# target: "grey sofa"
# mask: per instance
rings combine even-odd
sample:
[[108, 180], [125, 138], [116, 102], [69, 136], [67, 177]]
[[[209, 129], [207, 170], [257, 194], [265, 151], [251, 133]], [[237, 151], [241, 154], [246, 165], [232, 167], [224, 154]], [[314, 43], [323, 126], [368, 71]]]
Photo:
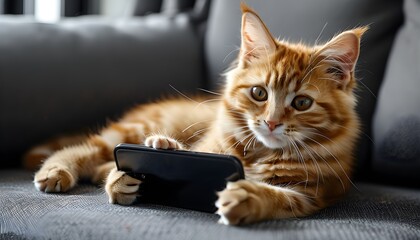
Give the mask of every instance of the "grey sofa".
[[[419, 69], [415, 62], [419, 58], [407, 61], [398, 52], [407, 42], [399, 43], [401, 38], [407, 39], [406, 32], [420, 25], [415, 13], [420, 9], [420, 0], [397, 1], [365, 0], [351, 1], [311, 0], [279, 1], [245, 1], [261, 15], [274, 35], [294, 41], [302, 40], [309, 43], [326, 40], [339, 31], [356, 26], [370, 24], [371, 29], [363, 40], [357, 75], [361, 86], [359, 92], [359, 111], [364, 127], [357, 153], [356, 186], [343, 201], [312, 216], [304, 218], [270, 221], [239, 227], [218, 225], [216, 215], [156, 205], [143, 204], [127, 207], [109, 204], [103, 190], [84, 182], [66, 194], [47, 194], [36, 191], [32, 182], [33, 173], [20, 169], [20, 156], [31, 146], [59, 134], [78, 131], [95, 131], [109, 120], [116, 119], [122, 112], [137, 103], [153, 100], [162, 95], [177, 94], [174, 88], [186, 94], [197, 94], [199, 88], [217, 90], [222, 80], [219, 76], [234, 58], [239, 45], [240, 19], [239, 0], [215, 0], [211, 1], [196, 1], [194, 8], [179, 12], [170, 11], [115, 20], [91, 16], [64, 20], [57, 24], [41, 24], [25, 17], [0, 16], [0, 150], [0, 239], [420, 239], [420, 178], [414, 173], [419, 172], [418, 142], [395, 149], [385, 140], [396, 136], [400, 139], [417, 139], [409, 134], [417, 132], [415, 120], [419, 112], [416, 108], [404, 111], [410, 118], [414, 131], [404, 130], [402, 137], [391, 130], [391, 135], [386, 135], [390, 127], [380, 121], [388, 108], [383, 99], [389, 99], [382, 89], [390, 89], [395, 83], [395, 64], [403, 61], [414, 69]], [[147, 12], [145, 1], [138, 1], [139, 12]], [[405, 74], [401, 74], [397, 81], [404, 81]], [[383, 152], [395, 154], [383, 158]]]

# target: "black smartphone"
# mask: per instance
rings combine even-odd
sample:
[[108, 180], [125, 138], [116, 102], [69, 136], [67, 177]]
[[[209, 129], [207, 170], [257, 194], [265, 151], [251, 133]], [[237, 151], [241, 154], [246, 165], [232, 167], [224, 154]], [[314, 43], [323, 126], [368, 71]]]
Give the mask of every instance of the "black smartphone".
[[114, 152], [115, 159], [118, 170], [127, 172], [130, 176], [142, 180], [139, 191], [139, 201], [143, 203], [152, 203], [213, 213], [218, 209], [214, 206], [217, 199], [216, 192], [223, 190], [225, 188], [228, 181], [236, 181], [240, 179], [244, 179], [244, 172], [241, 162], [233, 156], [225, 155], [175, 150], [166, 150], [156, 149], [140, 145], [128, 144], [120, 144], [115, 147]]

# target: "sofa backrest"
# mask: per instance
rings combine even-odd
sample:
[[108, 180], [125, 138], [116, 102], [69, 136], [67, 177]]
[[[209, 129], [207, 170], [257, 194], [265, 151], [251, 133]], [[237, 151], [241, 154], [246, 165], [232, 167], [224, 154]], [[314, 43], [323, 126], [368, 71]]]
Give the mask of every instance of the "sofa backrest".
[[[347, 1], [323, 0], [297, 0], [289, 1], [267, 0], [262, 1], [248, 0], [246, 3], [258, 12], [274, 36], [292, 41], [298, 41], [302, 40], [307, 43], [314, 43], [319, 36], [320, 42], [328, 40], [335, 34], [344, 30], [363, 25], [370, 25], [370, 29], [363, 40], [361, 53], [356, 74], [360, 83], [358, 111], [362, 119], [364, 127], [357, 154], [358, 164], [358, 170], [367, 170], [370, 165], [371, 148], [372, 144], [371, 137], [371, 121], [376, 102], [376, 95], [382, 80], [385, 66], [395, 33], [403, 21], [402, 12], [402, 1], [363, 0]], [[205, 42], [205, 54], [210, 88], [217, 88], [222, 82], [220, 75], [236, 57], [240, 43], [240, 28], [241, 18], [240, 3], [244, 0], [214, 0], [212, 3]], [[362, 173], [367, 171], [358, 171]]]
[[90, 132], [103, 126], [107, 121], [116, 119], [125, 110], [131, 108], [134, 104], [152, 100], [163, 93], [175, 93], [171, 86], [181, 91], [195, 90], [202, 85], [198, 79], [202, 78], [201, 64], [195, 64], [201, 60], [200, 46], [188, 16], [181, 14], [173, 17], [161, 15], [123, 19], [115, 21], [99, 17], [89, 17], [66, 19], [56, 24], [44, 24], [22, 17], [0, 16], [0, 156], [0, 167], [15, 167], [19, 165], [19, 157], [32, 146], [55, 136], [86, 129]]

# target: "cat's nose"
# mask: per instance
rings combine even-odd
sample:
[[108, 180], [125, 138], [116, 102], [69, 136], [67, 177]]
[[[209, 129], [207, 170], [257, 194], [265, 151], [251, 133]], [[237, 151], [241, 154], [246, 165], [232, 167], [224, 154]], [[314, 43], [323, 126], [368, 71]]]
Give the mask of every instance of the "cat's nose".
[[270, 131], [274, 131], [277, 127], [282, 125], [283, 124], [278, 121], [268, 121], [264, 120], [264, 121], [270, 130]]

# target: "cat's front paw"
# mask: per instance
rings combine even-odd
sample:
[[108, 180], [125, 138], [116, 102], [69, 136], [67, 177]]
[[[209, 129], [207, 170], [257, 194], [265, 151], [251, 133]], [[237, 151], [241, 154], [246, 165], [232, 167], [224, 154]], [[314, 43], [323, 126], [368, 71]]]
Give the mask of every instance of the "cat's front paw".
[[156, 149], [176, 149], [180, 150], [184, 149], [183, 145], [181, 143], [174, 139], [166, 136], [160, 135], [153, 135], [148, 137], [147, 137], [145, 141], [145, 145], [149, 147], [152, 147]]
[[70, 171], [62, 167], [58, 166], [44, 166], [35, 174], [34, 181], [35, 187], [40, 191], [49, 193], [54, 192], [65, 192], [72, 188], [76, 184], [76, 180], [74, 176], [70, 172]]
[[219, 198], [216, 202], [216, 207], [218, 207], [218, 211], [216, 213], [220, 216], [219, 223], [227, 225], [235, 225], [255, 222], [261, 220], [262, 214], [262, 203], [261, 196], [258, 195], [259, 190], [257, 185], [250, 181], [244, 180], [234, 182], [228, 182], [226, 189], [218, 193]]
[[109, 198], [109, 202], [113, 204], [129, 205], [133, 204], [136, 199], [138, 195], [138, 191], [141, 183], [141, 181], [128, 175], [124, 171], [119, 171], [115, 168], [110, 171], [110, 172], [106, 180], [105, 189], [107, 194]]

